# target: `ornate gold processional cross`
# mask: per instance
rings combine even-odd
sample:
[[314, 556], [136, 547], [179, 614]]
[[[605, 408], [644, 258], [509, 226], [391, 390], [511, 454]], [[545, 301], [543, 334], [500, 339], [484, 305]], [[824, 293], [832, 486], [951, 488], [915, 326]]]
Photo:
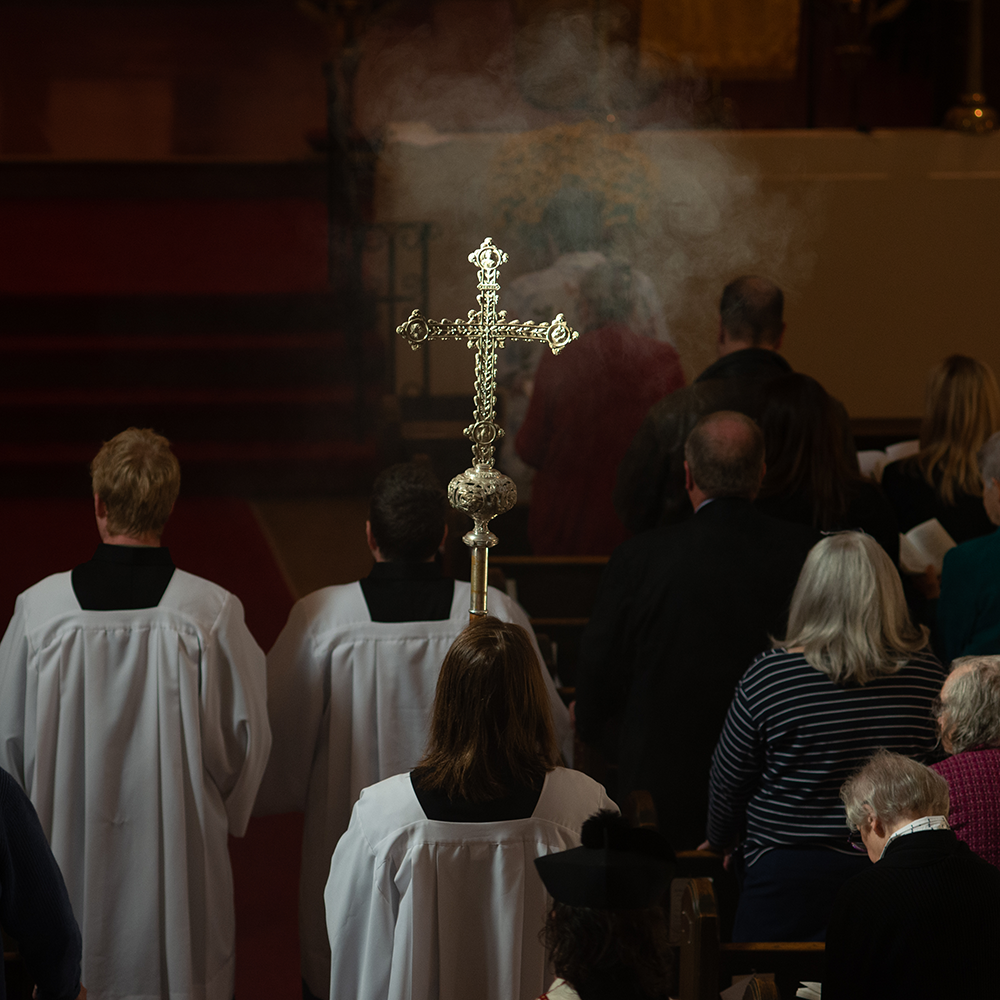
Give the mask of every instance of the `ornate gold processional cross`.
[[496, 422], [497, 349], [504, 347], [506, 339], [545, 341], [555, 355], [579, 335], [565, 321], [561, 312], [549, 324], [507, 319], [505, 311], [497, 309], [500, 268], [509, 258], [487, 238], [467, 259], [479, 269], [478, 310], [469, 310], [467, 320], [428, 320], [416, 309], [397, 330], [415, 350], [429, 340], [467, 340], [467, 347], [476, 349], [475, 405], [472, 424], [463, 431], [472, 442], [473, 467], [452, 479], [447, 493], [452, 506], [470, 516], [475, 528], [462, 539], [471, 549], [472, 559], [470, 620], [487, 614], [487, 583], [488, 549], [499, 541], [488, 527], [488, 520], [511, 509], [516, 502], [516, 487], [512, 480], [493, 468], [494, 444], [504, 433]]

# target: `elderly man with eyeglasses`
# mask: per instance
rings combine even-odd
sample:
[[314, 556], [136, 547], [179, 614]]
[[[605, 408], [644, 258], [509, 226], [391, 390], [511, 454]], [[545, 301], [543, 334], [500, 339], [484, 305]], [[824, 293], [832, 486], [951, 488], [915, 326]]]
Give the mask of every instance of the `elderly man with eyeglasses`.
[[839, 891], [826, 934], [826, 968], [822, 992], [824, 1000], [894, 1000], [996, 997], [1000, 980], [1000, 871], [972, 853], [948, 826], [949, 798], [947, 781], [929, 768], [906, 757], [880, 749], [840, 790], [852, 832], [851, 842], [867, 852], [874, 866], [850, 879]]

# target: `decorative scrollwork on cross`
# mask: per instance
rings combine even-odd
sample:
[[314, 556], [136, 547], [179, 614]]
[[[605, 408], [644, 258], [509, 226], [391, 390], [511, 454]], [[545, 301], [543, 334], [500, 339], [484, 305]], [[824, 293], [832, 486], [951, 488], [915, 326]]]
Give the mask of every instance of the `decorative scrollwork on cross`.
[[476, 350], [475, 406], [472, 424], [463, 431], [473, 444], [473, 465], [493, 467], [494, 445], [504, 433], [496, 422], [497, 350], [504, 347], [506, 338], [546, 342], [555, 355], [579, 336], [565, 321], [561, 312], [549, 324], [507, 319], [505, 311], [498, 309], [500, 267], [507, 262], [509, 256], [488, 238], [467, 258], [479, 271], [477, 302], [479, 310], [469, 310], [467, 320], [427, 320], [417, 309], [397, 329], [414, 350], [430, 340], [466, 340], [468, 348]]
[[487, 238], [468, 258], [479, 270], [477, 310], [469, 310], [467, 320], [427, 320], [417, 309], [397, 329], [414, 350], [431, 340], [466, 340], [468, 348], [476, 350], [475, 404], [472, 423], [463, 431], [472, 443], [473, 467], [454, 478], [449, 485], [448, 494], [452, 506], [472, 517], [474, 528], [463, 539], [472, 551], [472, 604], [469, 614], [474, 618], [487, 614], [487, 572], [488, 548], [498, 542], [487, 526], [492, 518], [512, 508], [516, 502], [516, 487], [512, 480], [493, 468], [494, 446], [503, 433], [496, 421], [497, 350], [504, 347], [506, 339], [545, 341], [556, 355], [578, 336], [559, 313], [550, 323], [508, 320], [505, 311], [497, 309], [499, 294], [499, 269], [509, 258]]

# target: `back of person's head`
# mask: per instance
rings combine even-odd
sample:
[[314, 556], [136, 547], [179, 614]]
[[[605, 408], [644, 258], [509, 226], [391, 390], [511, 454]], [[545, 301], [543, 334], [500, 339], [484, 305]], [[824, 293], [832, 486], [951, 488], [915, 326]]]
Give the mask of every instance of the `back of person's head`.
[[749, 416], [733, 411], [717, 411], [699, 419], [685, 442], [685, 458], [695, 483], [707, 497], [739, 497], [753, 499], [759, 490], [764, 469], [764, 439], [760, 428]]
[[1000, 388], [991, 369], [974, 358], [953, 354], [931, 371], [928, 381], [920, 440], [921, 446], [917, 460], [927, 482], [935, 487], [945, 503], [954, 504], [959, 493], [982, 495], [982, 483], [976, 455], [986, 440], [1000, 428]]
[[976, 458], [983, 486], [987, 487], [995, 480], [1000, 481], [1000, 430], [989, 437], [977, 453]]
[[536, 858], [535, 865], [554, 903], [541, 936], [555, 971], [582, 997], [597, 1000], [629, 1000], [666, 996], [670, 985], [671, 955], [662, 899], [675, 869], [675, 856], [665, 839], [653, 829], [633, 828], [618, 814], [603, 810], [588, 819], [581, 830], [581, 847]]
[[580, 295], [581, 313], [585, 318], [585, 331], [613, 323], [627, 323], [633, 315], [635, 304], [634, 279], [632, 269], [625, 261], [609, 260], [597, 265], [585, 274], [580, 283]]
[[513, 786], [537, 785], [559, 759], [548, 696], [535, 650], [527, 633], [520, 626], [485, 616], [467, 626], [451, 646], [443, 662], [436, 689], [427, 751], [414, 772], [422, 788], [442, 790], [450, 797], [484, 802], [502, 796]]
[[776, 347], [780, 342], [784, 327], [783, 314], [784, 299], [782, 290], [773, 282], [765, 278], [751, 275], [738, 278], [726, 285], [723, 291], [720, 303], [721, 326], [730, 340], [757, 347]]
[[869, 816], [876, 818], [889, 828], [925, 816], [947, 816], [950, 808], [949, 788], [946, 779], [926, 766], [910, 758], [880, 748], [862, 767], [843, 784], [840, 790], [840, 797], [845, 806], [848, 827], [860, 828]]
[[899, 575], [889, 556], [873, 538], [859, 531], [843, 531], [827, 536], [813, 546], [804, 563], [791, 600], [786, 638], [779, 644], [787, 648], [803, 647], [805, 659], [839, 685], [863, 685], [874, 678], [896, 672], [913, 654], [927, 645], [927, 628], [914, 626], [906, 604]]
[[430, 559], [440, 546], [445, 530], [448, 506], [446, 493], [428, 464], [419, 462], [397, 463], [382, 471], [374, 481], [369, 507], [369, 518], [372, 534], [384, 559], [388, 561], [418, 562]]
[[950, 752], [956, 754], [978, 747], [1000, 747], [1000, 655], [961, 657], [952, 662], [952, 673], [947, 678], [940, 698], [939, 721], [943, 739]]
[[551, 197], [542, 212], [541, 227], [551, 238], [558, 252], [565, 253], [596, 250], [600, 245], [603, 233], [603, 197], [597, 193], [573, 183], [566, 183]]
[[760, 492], [761, 497], [807, 494], [813, 501], [813, 525], [824, 530], [836, 527], [846, 513], [850, 500], [850, 484], [857, 477], [845, 455], [843, 430], [834, 401], [817, 381], [806, 375], [790, 373], [768, 381], [759, 422], [764, 435], [767, 473]]
[[104, 444], [91, 463], [92, 492], [105, 504], [107, 511], [107, 528], [110, 535], [138, 538], [148, 534], [161, 535], [180, 489], [180, 467], [167, 439], [151, 430], [130, 427]]

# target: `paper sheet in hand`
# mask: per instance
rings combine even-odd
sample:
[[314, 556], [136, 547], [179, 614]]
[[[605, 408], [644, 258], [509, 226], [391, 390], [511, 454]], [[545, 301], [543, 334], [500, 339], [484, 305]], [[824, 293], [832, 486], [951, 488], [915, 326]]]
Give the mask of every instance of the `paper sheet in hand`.
[[806, 1000], [821, 1000], [821, 988], [822, 984], [818, 982], [808, 982], [802, 981], [796, 992], [796, 997]]
[[881, 483], [884, 467], [890, 463], [917, 453], [919, 449], [919, 440], [909, 440], [890, 445], [884, 450], [864, 450], [857, 453], [859, 468], [863, 476]]
[[933, 565], [939, 576], [942, 570], [945, 553], [957, 544], [935, 517], [916, 526], [906, 533], [900, 535], [900, 566], [906, 573], [921, 574], [928, 565]]

